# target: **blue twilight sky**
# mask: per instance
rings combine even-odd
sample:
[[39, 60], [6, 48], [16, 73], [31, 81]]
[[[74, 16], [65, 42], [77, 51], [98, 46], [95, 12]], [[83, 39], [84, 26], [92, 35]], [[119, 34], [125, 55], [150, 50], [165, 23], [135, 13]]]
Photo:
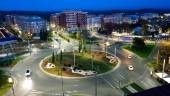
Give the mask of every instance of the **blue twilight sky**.
[[123, 9], [135, 9], [152, 8], [159, 8], [163, 9], [167, 8], [170, 9], [170, 0], [0, 0], [0, 10], [21, 10], [38, 11], [47, 11], [70, 10], [82, 9], [89, 10], [98, 10]]

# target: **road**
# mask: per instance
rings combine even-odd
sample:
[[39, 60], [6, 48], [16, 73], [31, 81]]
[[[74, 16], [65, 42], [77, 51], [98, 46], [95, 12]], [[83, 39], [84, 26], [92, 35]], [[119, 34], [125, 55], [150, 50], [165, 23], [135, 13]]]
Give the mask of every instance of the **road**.
[[[117, 57], [119, 57], [121, 61], [121, 63], [119, 67], [112, 72], [104, 75], [95, 77], [80, 79], [63, 79], [64, 85], [64, 89], [62, 92], [62, 79], [49, 76], [44, 73], [40, 70], [39, 66], [40, 60], [49, 55], [54, 51], [52, 50], [58, 51], [60, 50], [56, 48], [54, 49], [36, 49], [38, 50], [32, 52], [32, 54], [25, 59], [18, 63], [11, 71], [12, 75], [15, 80], [14, 90], [16, 96], [62, 96], [64, 90], [64, 92], [65, 96], [72, 96], [76, 95], [85, 96], [122, 96], [123, 92], [119, 89], [121, 88], [133, 82], [134, 82], [141, 85], [142, 87], [146, 89], [154, 87], [159, 85], [158, 83], [149, 76], [149, 72], [145, 65], [148, 60], [144, 59], [141, 58], [120, 48], [122, 45], [120, 44], [116, 45], [117, 49]], [[60, 43], [63, 50], [63, 47], [66, 51], [73, 50], [74, 48], [74, 43], [76, 46], [76, 42], [72, 42], [68, 44], [68, 43], [64, 41]], [[26, 69], [30, 69], [33, 71], [32, 74], [31, 78], [27, 80], [24, 74], [26, 70]], [[114, 50], [115, 46], [113, 45], [107, 49], [109, 53], [113, 54], [114, 56]], [[134, 71], [129, 71], [127, 67], [128, 64], [133, 64], [134, 68]], [[133, 58], [128, 60], [127, 56], [128, 54], [132, 54]], [[99, 50], [100, 48], [98, 45], [94, 46], [94, 50]], [[12, 91], [11, 91], [5, 96], [12, 96]], [[97, 83], [96, 85], [95, 81], [97, 77]], [[97, 92], [96, 90], [97, 87]]]

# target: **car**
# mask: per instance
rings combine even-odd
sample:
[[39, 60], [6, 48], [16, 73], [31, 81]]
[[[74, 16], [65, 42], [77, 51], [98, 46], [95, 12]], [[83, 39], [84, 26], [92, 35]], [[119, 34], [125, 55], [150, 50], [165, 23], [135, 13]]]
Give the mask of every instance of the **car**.
[[128, 59], [131, 59], [132, 57], [132, 55], [128, 55]]
[[133, 65], [128, 65], [128, 70], [133, 71], [134, 69]]
[[26, 78], [27, 77], [31, 76], [31, 70], [29, 69], [27, 69], [25, 73]]

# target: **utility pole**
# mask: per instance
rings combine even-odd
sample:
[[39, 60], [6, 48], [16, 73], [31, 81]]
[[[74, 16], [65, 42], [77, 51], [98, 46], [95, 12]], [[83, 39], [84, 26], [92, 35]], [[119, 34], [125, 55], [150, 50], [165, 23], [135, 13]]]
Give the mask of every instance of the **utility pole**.
[[169, 57], [169, 60], [168, 61], [170, 65], [170, 55]]
[[74, 61], [74, 68], [75, 66], [75, 50], [73, 49]]
[[117, 52], [116, 47], [116, 42], [115, 45], [115, 57], [116, 55], [116, 50]]
[[96, 71], [96, 72], [94, 76], [95, 76], [95, 96], [97, 96], [97, 75], [98, 65]]
[[92, 71], [94, 66], [93, 65], [93, 56], [92, 51], [93, 53], [92, 49], [93, 51], [93, 43], [94, 42], [90, 41], [91, 43], [91, 59], [92, 69]]
[[64, 85], [62, 73], [62, 68], [61, 70], [61, 74], [62, 84], [62, 96], [64, 96], [64, 87], [63, 84]]
[[159, 51], [158, 49], [157, 58], [157, 64], [159, 64]]

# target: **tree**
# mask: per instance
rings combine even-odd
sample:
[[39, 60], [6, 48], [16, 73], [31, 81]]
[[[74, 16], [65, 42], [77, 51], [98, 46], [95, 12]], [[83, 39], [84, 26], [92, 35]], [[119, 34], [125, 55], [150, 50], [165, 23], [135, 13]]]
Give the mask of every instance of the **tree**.
[[83, 50], [86, 51], [86, 41], [87, 40], [83, 39]]
[[169, 63], [170, 51], [170, 40], [168, 41], [161, 42], [160, 46], [159, 57], [159, 62], [161, 62], [162, 64], [164, 58], [167, 65]]
[[7, 78], [9, 77], [6, 76], [4, 71], [0, 70], [0, 82], [1, 80], [0, 87], [1, 87], [7, 83]]
[[146, 47], [144, 40], [145, 39], [135, 37], [132, 42], [132, 47], [136, 49], [140, 49], [141, 50]]
[[52, 56], [52, 63], [55, 63], [55, 55], [53, 51]]
[[61, 49], [59, 59], [60, 64], [61, 64], [63, 59], [63, 54]]
[[80, 40], [79, 43], [79, 50], [78, 48], [79, 52], [79, 54], [82, 49], [82, 44]]
[[148, 30], [148, 26], [145, 24], [143, 24], [142, 27], [142, 32], [144, 36], [149, 35], [150, 35], [150, 32]]
[[114, 26], [112, 22], [108, 22], [110, 23], [105, 23], [103, 27], [98, 30], [98, 33], [105, 35], [109, 35], [112, 34], [112, 33]]
[[80, 32], [76, 32], [76, 39], [80, 40], [81, 38], [81, 33]]
[[[46, 30], [42, 29], [40, 31], [40, 40], [46, 41], [48, 38], [50, 33]], [[48, 33], [49, 33], [49, 34], [48, 35]]]

